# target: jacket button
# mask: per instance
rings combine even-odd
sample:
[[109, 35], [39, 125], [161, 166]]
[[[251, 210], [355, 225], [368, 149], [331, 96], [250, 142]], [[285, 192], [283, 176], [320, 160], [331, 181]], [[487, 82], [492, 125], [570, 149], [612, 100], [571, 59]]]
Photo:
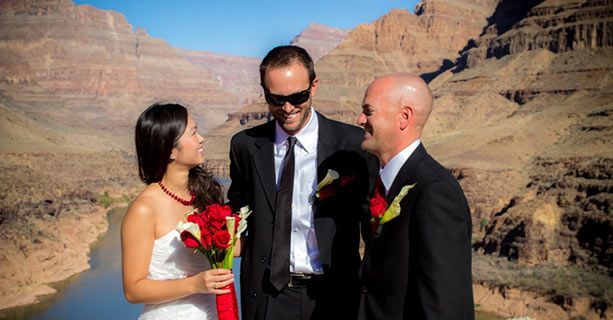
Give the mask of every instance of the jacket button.
[[364, 293], [368, 293], [368, 288], [366, 286], [362, 286], [361, 290], [363, 294]]
[[267, 260], [267, 258], [265, 257], [261, 257], [259, 260], [260, 263], [265, 264]]
[[257, 299], [257, 292], [253, 291], [250, 293], [250, 297], [255, 299], [256, 297]]

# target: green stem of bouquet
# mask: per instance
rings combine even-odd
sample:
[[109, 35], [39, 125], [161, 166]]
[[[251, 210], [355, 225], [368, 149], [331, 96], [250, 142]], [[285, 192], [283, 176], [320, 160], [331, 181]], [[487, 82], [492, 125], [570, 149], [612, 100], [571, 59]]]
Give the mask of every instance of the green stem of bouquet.
[[237, 239], [233, 239], [231, 245], [227, 248], [227, 252], [222, 262], [222, 268], [232, 270], [233, 264], [234, 255], [234, 251], [236, 240]]
[[210, 250], [206, 250], [202, 247], [198, 247], [200, 248], [196, 249], [206, 256], [210, 263], [212, 268], [217, 268], [216, 257], [215, 253], [213, 250], [209, 251]]

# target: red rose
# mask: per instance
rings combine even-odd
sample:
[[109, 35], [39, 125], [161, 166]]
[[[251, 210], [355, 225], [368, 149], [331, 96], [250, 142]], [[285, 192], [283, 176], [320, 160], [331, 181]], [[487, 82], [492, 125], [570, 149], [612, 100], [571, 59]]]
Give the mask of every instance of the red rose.
[[379, 195], [375, 195], [377, 196], [373, 196], [370, 200], [370, 209], [371, 217], [377, 220], [377, 222], [380, 217], [382, 217], [387, 208], [387, 203], [384, 197], [383, 197]]
[[335, 194], [337, 190], [332, 185], [328, 185], [324, 187], [318, 192], [318, 198], [321, 200], [325, 200], [329, 198]]
[[229, 243], [231, 239], [230, 234], [225, 230], [221, 230], [217, 232], [216, 232], [214, 236], [214, 243], [217, 248], [221, 249], [225, 249], [229, 247]]
[[209, 218], [206, 210], [201, 211], [203, 212], [198, 213], [198, 217], [204, 222], [204, 225], [208, 224], [209, 220]]
[[196, 238], [189, 232], [187, 231], [182, 231], [180, 235], [182, 241], [185, 245], [186, 247], [191, 248], [197, 248], [201, 245], [200, 244]]
[[205, 249], [209, 249], [211, 248], [213, 243], [213, 239], [214, 233], [210, 232], [208, 229], [204, 229], [203, 231], [202, 229], [201, 240], [202, 245]]
[[194, 213], [187, 216], [187, 222], [191, 222], [196, 224], [198, 225], [200, 230], [202, 230], [206, 225], [206, 220], [203, 219], [203, 215]]
[[210, 219], [214, 220], [223, 221], [225, 222], [225, 218], [231, 215], [232, 214], [232, 210], [230, 206], [228, 205], [212, 204], [207, 207], [207, 212]]
[[211, 219], [209, 222], [209, 229], [211, 229], [215, 234], [215, 232], [220, 230], [225, 229], [224, 227], [226, 223], [225, 219], [223, 220]]
[[344, 176], [340, 178], [340, 182], [341, 187], [344, 187], [356, 179], [356, 177], [355, 175], [351, 175], [349, 176]]

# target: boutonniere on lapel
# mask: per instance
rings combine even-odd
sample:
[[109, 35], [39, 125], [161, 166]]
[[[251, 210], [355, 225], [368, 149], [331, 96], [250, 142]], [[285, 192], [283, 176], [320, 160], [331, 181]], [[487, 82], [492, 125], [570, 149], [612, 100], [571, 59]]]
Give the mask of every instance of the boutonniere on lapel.
[[327, 199], [333, 196], [342, 188], [346, 186], [356, 178], [354, 175], [341, 177], [337, 171], [330, 169], [327, 172], [325, 177], [318, 183], [316, 193], [315, 191], [314, 197], [322, 201]]
[[400, 203], [410, 189], [412, 189], [416, 184], [415, 182], [414, 184], [405, 186], [401, 189], [400, 193], [395, 197], [388, 208], [385, 197], [381, 194], [377, 192], [375, 194], [370, 200], [371, 225], [373, 234], [381, 232], [382, 225], [399, 216], [401, 211]]

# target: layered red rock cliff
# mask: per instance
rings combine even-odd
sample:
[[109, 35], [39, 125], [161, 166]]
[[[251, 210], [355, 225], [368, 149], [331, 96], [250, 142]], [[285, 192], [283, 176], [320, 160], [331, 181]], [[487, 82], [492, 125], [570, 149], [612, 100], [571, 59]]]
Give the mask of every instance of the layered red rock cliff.
[[86, 126], [105, 127], [130, 127], [139, 113], [148, 105], [158, 100], [180, 101], [191, 106], [194, 114], [205, 129], [224, 122], [226, 113], [237, 108], [239, 100], [234, 94], [224, 91], [206, 69], [192, 63], [182, 56], [181, 52], [167, 44], [164, 40], [150, 37], [143, 29], [134, 31], [123, 15], [112, 11], [105, 11], [84, 5], [76, 6], [70, 1], [2, 1], [0, 17], [0, 37], [4, 40], [0, 44], [0, 92], [7, 108], [48, 117], [60, 124], [88, 121]]
[[183, 54], [188, 60], [197, 65], [204, 67], [216, 81], [218, 86], [238, 97], [241, 106], [249, 103], [257, 99], [261, 94], [261, 88], [259, 84], [259, 70], [260, 58], [250, 57], [243, 57], [226, 54], [216, 53], [203, 51], [183, 50]]
[[349, 30], [334, 28], [324, 25], [315, 23], [311, 23], [308, 27], [291, 41], [291, 45], [296, 45], [306, 49], [309, 53], [312, 59], [317, 62], [348, 37]]

